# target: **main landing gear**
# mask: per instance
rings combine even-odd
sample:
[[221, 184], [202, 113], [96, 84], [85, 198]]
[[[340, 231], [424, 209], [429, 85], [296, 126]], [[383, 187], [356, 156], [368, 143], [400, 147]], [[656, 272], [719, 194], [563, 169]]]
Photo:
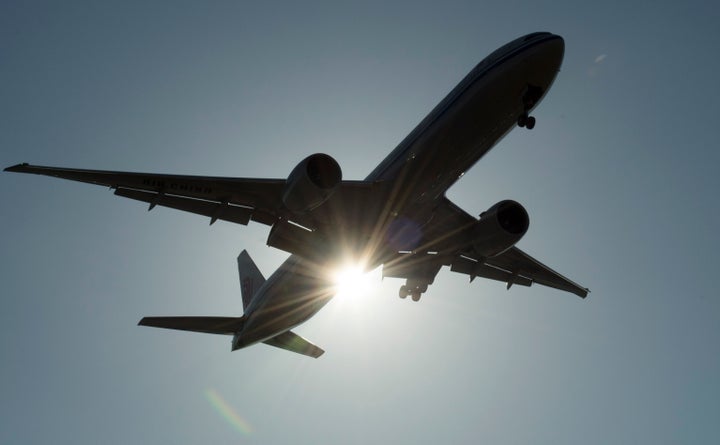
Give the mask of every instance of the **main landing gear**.
[[428, 284], [415, 284], [409, 283], [400, 287], [399, 292], [399, 297], [404, 300], [407, 296], [411, 296], [412, 300], [416, 302], [420, 300], [421, 296], [428, 288]]

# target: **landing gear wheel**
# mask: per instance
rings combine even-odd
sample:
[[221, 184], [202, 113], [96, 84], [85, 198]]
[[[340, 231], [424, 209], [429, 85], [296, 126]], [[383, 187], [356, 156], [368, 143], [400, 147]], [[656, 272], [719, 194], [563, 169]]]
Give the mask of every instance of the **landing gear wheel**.
[[525, 123], [525, 127], [529, 130], [533, 129], [535, 127], [536, 121], [535, 117], [531, 116], [527, 118]]
[[409, 292], [408, 287], [404, 285], [400, 287], [399, 292], [399, 296], [401, 299], [405, 299], [408, 296]]
[[422, 293], [418, 290], [414, 290], [411, 294], [412, 300], [415, 302], [419, 301], [421, 297]]
[[527, 125], [528, 119], [528, 115], [525, 113], [524, 113], [518, 117], [517, 125], [520, 127], [524, 127]]

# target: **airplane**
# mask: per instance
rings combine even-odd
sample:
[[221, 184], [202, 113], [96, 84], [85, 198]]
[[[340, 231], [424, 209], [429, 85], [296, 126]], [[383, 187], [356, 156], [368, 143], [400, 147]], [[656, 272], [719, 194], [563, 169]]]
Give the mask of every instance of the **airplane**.
[[347, 257], [362, 263], [365, 271], [382, 266], [382, 276], [405, 279], [398, 296], [418, 301], [444, 265], [473, 279], [480, 277], [505, 283], [507, 287], [540, 284], [585, 297], [590, 291], [556, 272], [515, 247], [528, 230], [529, 215], [520, 203], [502, 199], [475, 218], [449, 200], [445, 192], [514, 127], [535, 128], [536, 118], [530, 114], [547, 93], [560, 69], [564, 53], [564, 38], [547, 32], [534, 32], [509, 42], [481, 61], [364, 180], [343, 180], [340, 166], [329, 154], [315, 153], [300, 161], [285, 179], [262, 179], [155, 174], [60, 168], [20, 164], [4, 169], [11, 172], [38, 174], [111, 187], [116, 195], [149, 203], [149, 211], [159, 205], [210, 217], [210, 225], [220, 220], [246, 225], [251, 221], [270, 226], [267, 245], [292, 254], [267, 280], [244, 250], [238, 258], [244, 313], [239, 317], [144, 317], [138, 325], [232, 336], [232, 351], [260, 342], [316, 358], [325, 351], [291, 331], [313, 316], [334, 296], [336, 290], [327, 271]]

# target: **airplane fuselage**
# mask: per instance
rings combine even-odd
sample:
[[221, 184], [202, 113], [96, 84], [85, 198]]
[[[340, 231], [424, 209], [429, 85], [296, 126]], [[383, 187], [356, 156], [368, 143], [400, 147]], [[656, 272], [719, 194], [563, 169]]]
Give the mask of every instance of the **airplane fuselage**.
[[[517, 39], [498, 49], [476, 66], [387, 157], [368, 175], [367, 180], [385, 183], [395, 206], [388, 211], [389, 218], [405, 217], [415, 219], [419, 225], [432, 218], [434, 201], [444, 198], [446, 191], [491, 148], [518, 124], [518, 119], [533, 109], [551, 86], [560, 68], [564, 51], [564, 43], [561, 37], [548, 33], [535, 33]], [[243, 347], [269, 339], [302, 323], [319, 311], [334, 295], [333, 283], [322, 268], [315, 267], [313, 262], [292, 254], [267, 280], [259, 290], [246, 310], [244, 327], [234, 340], [234, 348]]]

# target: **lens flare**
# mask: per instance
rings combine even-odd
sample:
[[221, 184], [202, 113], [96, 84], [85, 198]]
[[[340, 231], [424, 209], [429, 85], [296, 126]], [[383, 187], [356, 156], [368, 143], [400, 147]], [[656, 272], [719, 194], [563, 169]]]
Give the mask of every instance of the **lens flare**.
[[363, 266], [356, 264], [346, 264], [338, 269], [334, 275], [334, 280], [336, 292], [336, 296], [342, 299], [358, 298], [366, 294], [371, 289], [371, 279], [370, 274], [365, 272]]
[[242, 434], [247, 435], [253, 432], [251, 425], [236, 412], [233, 407], [228, 404], [214, 389], [207, 389], [205, 392], [205, 396], [218, 413], [231, 425]]

